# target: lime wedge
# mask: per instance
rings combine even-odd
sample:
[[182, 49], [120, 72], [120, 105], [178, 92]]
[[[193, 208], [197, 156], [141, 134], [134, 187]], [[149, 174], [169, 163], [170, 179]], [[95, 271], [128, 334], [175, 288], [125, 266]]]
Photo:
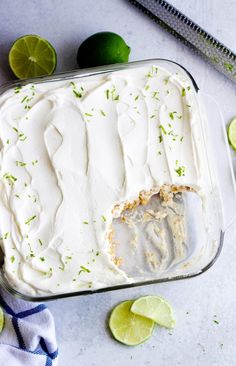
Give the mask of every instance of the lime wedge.
[[16, 77], [20, 79], [24, 79], [29, 78], [46, 75], [51, 75], [54, 71], [56, 67], [57, 60], [57, 56], [55, 51], [51, 44], [46, 40], [37, 35], [25, 35], [15, 41], [10, 50], [9, 55], [9, 63], [12, 70]]
[[234, 117], [231, 121], [228, 127], [228, 139], [230, 143], [230, 144], [235, 151], [236, 149], [236, 117]]
[[4, 314], [2, 309], [0, 306], [0, 334], [2, 332], [4, 325]]
[[159, 325], [168, 328], [173, 328], [175, 324], [175, 321], [172, 308], [170, 304], [164, 299], [158, 296], [146, 296], [140, 298], [133, 302], [132, 307], [131, 305], [131, 310], [134, 314], [142, 316], [154, 321]]
[[113, 310], [110, 317], [109, 322], [109, 326], [114, 338], [125, 345], [134, 346], [144, 342], [151, 336], [154, 326], [154, 322], [151, 320], [135, 314], [130, 311], [133, 301], [125, 301], [116, 306]]

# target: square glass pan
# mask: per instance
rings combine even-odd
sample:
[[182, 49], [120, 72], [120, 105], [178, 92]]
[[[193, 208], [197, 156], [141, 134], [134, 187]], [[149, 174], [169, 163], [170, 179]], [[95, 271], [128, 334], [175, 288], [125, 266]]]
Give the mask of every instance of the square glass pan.
[[236, 196], [235, 181], [222, 117], [216, 104], [210, 97], [201, 93], [195, 81], [189, 72], [180, 65], [172, 61], [161, 59], [152, 59], [150, 60], [138, 61], [125, 64], [118, 64], [87, 69], [73, 71], [50, 76], [4, 84], [0, 89], [0, 94], [13, 87], [26, 85], [31, 82], [35, 84], [48, 82], [53, 83], [57, 81], [63, 81], [80, 78], [89, 78], [101, 74], [109, 74], [116, 71], [131, 69], [155, 64], [162, 65], [172, 72], [179, 72], [185, 75], [189, 82], [195, 90], [200, 103], [202, 119], [199, 121], [203, 140], [204, 142], [205, 156], [208, 166], [211, 179], [211, 187], [208, 202], [210, 212], [213, 219], [213, 226], [211, 231], [208, 235], [206, 245], [208, 249], [206, 254], [191, 268], [187, 267], [175, 272], [173, 275], [163, 276], [153, 279], [92, 290], [79, 291], [68, 293], [32, 296], [21, 293], [14, 288], [7, 280], [1, 266], [0, 279], [1, 285], [14, 295], [32, 301], [43, 301], [56, 299], [65, 297], [90, 294], [137, 286], [188, 278], [190, 278], [205, 272], [215, 261], [220, 253], [223, 243], [224, 233], [227, 228], [233, 221], [235, 216]]

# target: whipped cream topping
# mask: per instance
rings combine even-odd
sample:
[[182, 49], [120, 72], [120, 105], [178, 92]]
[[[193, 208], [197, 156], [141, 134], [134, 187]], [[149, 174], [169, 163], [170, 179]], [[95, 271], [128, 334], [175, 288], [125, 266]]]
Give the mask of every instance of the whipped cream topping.
[[1, 147], [0, 216], [1, 245], [5, 256], [4, 263], [5, 276], [16, 289], [25, 294], [62, 293], [111, 286], [135, 281], [112, 261], [109, 251], [109, 241], [107, 236], [114, 214], [114, 207], [122, 209], [125, 202], [131, 202], [139, 196], [140, 191], [149, 191], [164, 184], [188, 185], [202, 191], [210, 179], [205, 159], [201, 129], [201, 120], [196, 93], [189, 77], [184, 73], [172, 71], [167, 62], [165, 67], [159, 64], [134, 67], [119, 71], [56, 81], [40, 82], [10, 89], [0, 96], [0, 143]]

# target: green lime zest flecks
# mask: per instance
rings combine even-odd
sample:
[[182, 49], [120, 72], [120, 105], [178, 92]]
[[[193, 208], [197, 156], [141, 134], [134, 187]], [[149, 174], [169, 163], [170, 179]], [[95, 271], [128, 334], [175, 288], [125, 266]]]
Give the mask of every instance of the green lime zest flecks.
[[90, 273], [91, 271], [87, 268], [86, 267], [81, 265], [80, 267], [81, 269], [78, 273], [79, 276], [82, 272]]
[[103, 221], [106, 222], [107, 221], [105, 216], [103, 215], [101, 216]]
[[75, 90], [73, 90], [73, 92], [77, 98], [82, 98], [82, 94]]
[[38, 160], [37, 159], [33, 161], [31, 163], [34, 167], [38, 162]]
[[185, 176], [185, 170], [186, 170], [185, 166], [180, 166], [178, 160], [176, 160], [176, 167], [175, 171], [178, 175], [180, 177]]
[[36, 219], [37, 216], [35, 215], [31, 216], [33, 217], [28, 218], [25, 222], [26, 225], [30, 225], [31, 222]]
[[11, 263], [14, 263], [15, 259], [15, 256], [13, 254], [10, 258]]
[[165, 85], [167, 85], [169, 81], [169, 78], [171, 77], [167, 77], [163, 80]]
[[110, 93], [109, 89], [108, 88], [105, 92], [106, 94], [106, 98], [109, 99]]
[[19, 141], [25, 141], [27, 137], [23, 132], [19, 132], [19, 131], [16, 127], [12, 127], [14, 131], [18, 134], [18, 137]]
[[159, 101], [160, 101], [159, 96], [158, 98], [159, 91], [154, 91], [152, 97], [153, 98]]
[[71, 82], [70, 84], [72, 87], [72, 91], [76, 98], [82, 98], [84, 94], [84, 89], [81, 85], [79, 88], [78, 90], [78, 88], [74, 82]]
[[119, 100], [119, 96], [116, 92], [116, 89], [114, 85], [113, 84], [111, 91], [111, 97], [113, 101], [118, 101]]
[[166, 135], [167, 133], [163, 125], [161, 124], [159, 127], [164, 134]]
[[174, 119], [174, 117], [173, 112], [171, 112], [170, 111], [169, 116], [173, 121]]
[[24, 141], [28, 138], [27, 137], [24, 133], [19, 133], [19, 141]]
[[6, 173], [3, 175], [3, 179], [4, 177], [8, 182], [8, 184], [12, 186], [17, 180], [17, 178], [11, 174], [10, 173]]
[[20, 93], [20, 92], [22, 88], [22, 86], [16, 86], [14, 89], [14, 93], [16, 94]]
[[26, 94], [26, 97], [25, 95], [21, 101], [21, 103], [24, 103], [28, 97]]
[[6, 240], [8, 238], [9, 234], [9, 232], [7, 232], [2, 236], [1, 235], [0, 240]]
[[23, 167], [27, 165], [27, 163], [19, 161], [16, 161], [16, 166], [18, 166]]

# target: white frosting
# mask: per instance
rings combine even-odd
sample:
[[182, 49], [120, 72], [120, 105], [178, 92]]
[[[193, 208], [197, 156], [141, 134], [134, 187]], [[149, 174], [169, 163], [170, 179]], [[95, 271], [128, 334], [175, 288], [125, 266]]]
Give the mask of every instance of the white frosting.
[[5, 256], [4, 271], [7, 278], [20, 292], [32, 294], [69, 292], [109, 286], [133, 281], [113, 263], [108, 253], [107, 231], [112, 219], [112, 209], [116, 204], [134, 200], [142, 190], [149, 190], [164, 183], [187, 184], [201, 189], [206, 186], [209, 178], [205, 161], [197, 96], [190, 79], [184, 74], [172, 73], [158, 65], [137, 67], [111, 73], [59, 81], [44, 82], [6, 91], [0, 98], [1, 175], [0, 188], [0, 231], [2, 235], [2, 246]]

